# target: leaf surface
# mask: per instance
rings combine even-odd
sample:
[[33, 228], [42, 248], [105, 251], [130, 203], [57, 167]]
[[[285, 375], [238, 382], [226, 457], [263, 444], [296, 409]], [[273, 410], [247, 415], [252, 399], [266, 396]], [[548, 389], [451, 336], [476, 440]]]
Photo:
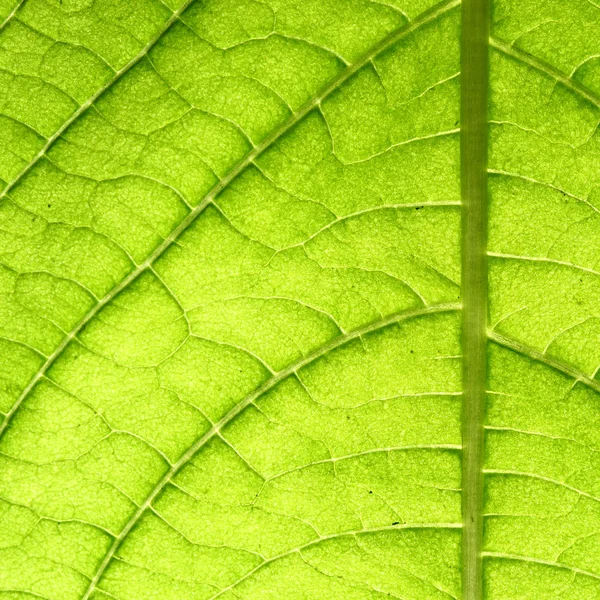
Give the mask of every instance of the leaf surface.
[[[474, 133], [464, 122], [466, 95], [461, 86], [479, 67], [465, 58], [472, 32], [465, 24], [465, 10], [484, 10], [480, 1], [329, 0], [79, 1], [0, 1], [0, 79], [5, 80], [0, 108], [0, 412], [0, 599], [5, 600], [215, 600], [384, 600], [600, 598], [598, 427], [598, 212], [600, 85], [596, 68], [600, 9], [588, 0], [574, 0], [564, 7], [495, 0], [490, 9], [489, 67], [480, 68], [484, 88], [478, 152], [464, 151]], [[469, 214], [476, 205], [487, 218], [488, 239], [469, 237]], [[465, 193], [465, 179], [488, 168], [476, 201]], [[488, 282], [470, 283], [471, 257], [479, 261]], [[477, 366], [487, 380], [468, 383]], [[479, 336], [490, 340], [480, 351], [472, 344]], [[483, 454], [467, 452], [478, 438]], [[481, 536], [469, 517], [482, 521]]]

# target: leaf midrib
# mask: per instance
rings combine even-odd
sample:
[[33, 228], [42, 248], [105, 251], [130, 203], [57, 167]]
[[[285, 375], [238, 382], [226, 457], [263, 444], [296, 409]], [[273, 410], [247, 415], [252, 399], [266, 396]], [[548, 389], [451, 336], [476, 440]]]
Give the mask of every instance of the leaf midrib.
[[463, 318], [463, 527], [462, 561], [463, 593], [465, 600], [481, 600], [483, 596], [483, 557], [490, 554], [483, 552], [483, 473], [484, 419], [487, 373], [487, 343], [492, 341], [535, 361], [540, 362], [569, 376], [596, 391], [600, 391], [600, 384], [568, 364], [488, 329], [487, 210], [487, 157], [489, 126], [487, 117], [489, 78], [489, 47], [493, 48], [517, 61], [550, 77], [596, 107], [600, 107], [600, 96], [543, 60], [489, 35], [489, 0], [464, 0], [462, 11], [461, 67], [461, 198], [463, 205], [462, 238], [462, 294], [464, 303]]
[[[19, 408], [37, 383], [65, 350], [69, 344], [79, 333], [101, 310], [134, 281], [162, 255], [189, 227], [195, 220], [232, 181], [259, 156], [361, 68], [376, 56], [401, 38], [459, 5], [461, 0], [443, 0], [412, 21], [398, 28], [372, 47], [358, 60], [343, 71], [302, 107], [249, 152], [227, 175], [218, 181], [203, 199], [179, 224], [149, 256], [97, 303], [65, 337], [30, 381], [5, 417], [0, 427], [0, 437], [4, 434]], [[162, 32], [145, 49], [146, 53], [158, 40], [193, 0], [187, 0], [179, 10], [175, 12]], [[52, 144], [59, 136], [85, 109], [81, 109], [52, 138]], [[51, 144], [50, 141], [19, 177], [23, 176], [42, 155]], [[0, 201], [18, 180], [17, 179], [0, 193]], [[129, 69], [143, 57], [141, 53], [125, 69]], [[86, 108], [103, 92], [100, 92], [86, 104]]]
[[464, 304], [462, 335], [463, 356], [462, 459], [462, 506], [463, 518], [462, 565], [463, 597], [467, 600], [481, 600], [483, 596], [482, 550], [483, 538], [483, 468], [484, 414], [487, 367], [486, 361], [488, 308], [487, 285], [488, 280], [486, 239], [487, 235], [487, 163], [488, 129], [487, 114], [489, 31], [489, 0], [464, 0], [462, 7], [461, 59], [461, 139], [460, 156], [461, 166], [462, 240], [461, 291]]

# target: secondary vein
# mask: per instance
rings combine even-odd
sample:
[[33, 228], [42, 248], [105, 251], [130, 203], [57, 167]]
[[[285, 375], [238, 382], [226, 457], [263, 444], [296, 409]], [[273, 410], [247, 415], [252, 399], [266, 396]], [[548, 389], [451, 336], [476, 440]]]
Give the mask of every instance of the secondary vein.
[[[4, 198], [41, 159], [45, 156], [48, 151], [70, 126], [83, 114], [108, 90], [140, 61], [141, 61], [171, 27], [185, 10], [194, 0], [186, 0], [169, 18], [164, 25], [148, 43], [124, 66], [114, 73], [113, 77], [85, 102], [56, 130], [54, 134], [47, 139], [46, 143], [34, 157], [0, 193], [0, 199]], [[7, 18], [2, 27], [10, 20], [25, 1], [23, 0]]]
[[463, 349], [463, 453], [462, 476], [463, 502], [463, 541], [462, 548], [463, 596], [465, 600], [481, 600], [483, 596], [482, 573], [483, 505], [483, 452], [484, 430], [483, 426], [486, 376], [487, 281], [486, 239], [487, 225], [487, 121], [489, 0], [465, 0], [462, 5], [461, 76], [461, 166], [462, 238]]
[[397, 322], [429, 314], [458, 311], [462, 307], [457, 302], [426, 307], [394, 314], [386, 318], [367, 325], [352, 332], [335, 338], [305, 357], [280, 371], [254, 390], [239, 402], [205, 433], [192, 444], [176, 463], [164, 474], [115, 539], [105, 555], [82, 600], [88, 600], [99, 582], [123, 541], [163, 489], [206, 443], [221, 432], [224, 427], [238, 416], [252, 403], [287, 377], [297, 372], [307, 365], [324, 356], [333, 350], [353, 340]]
[[[90, 321], [111, 301], [134, 281], [147, 269], [180, 237], [221, 191], [229, 185], [244, 169], [317, 106], [341, 85], [372, 59], [400, 39], [420, 27], [432, 21], [460, 4], [460, 0], [444, 0], [421, 15], [410, 24], [402, 26], [375, 45], [353, 64], [343, 71], [314, 97], [256, 146], [221, 179], [214, 186], [203, 199], [179, 224], [147, 258], [96, 304], [64, 338], [27, 385], [0, 425], [0, 438], [6, 430], [25, 399], [48, 370], [61, 355], [69, 344]], [[175, 13], [170, 21], [174, 21], [182, 10], [193, 0], [187, 0], [180, 10]], [[0, 199], [10, 190], [10, 184], [0, 195]], [[68, 123], [60, 131], [65, 131]], [[52, 139], [56, 139], [58, 133]]]
[[13, 18], [20, 9], [25, 3], [28, 0], [19, 0], [0, 25], [0, 32], [4, 29]]
[[516, 340], [489, 330], [488, 335], [489, 339], [496, 343], [509, 349], [527, 358], [538, 362], [563, 373], [593, 390], [600, 393], [600, 381], [592, 378], [568, 363], [539, 351]]
[[572, 91], [596, 106], [600, 108], [600, 96], [568, 75], [562, 72], [546, 62], [512, 45], [510, 45], [496, 38], [490, 38], [489, 42], [491, 46], [508, 56], [551, 77]]

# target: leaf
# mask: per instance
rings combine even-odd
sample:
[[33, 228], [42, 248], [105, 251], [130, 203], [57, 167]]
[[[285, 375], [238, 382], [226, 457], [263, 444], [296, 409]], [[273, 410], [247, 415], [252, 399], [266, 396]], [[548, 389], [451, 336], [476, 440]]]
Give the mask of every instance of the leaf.
[[449, 600], [600, 600], [600, 406], [599, 221], [600, 7], [590, 0], [554, 2], [460, 0], [135, 0], [1, 0], [0, 5], [0, 413], [0, 600], [269, 600]]

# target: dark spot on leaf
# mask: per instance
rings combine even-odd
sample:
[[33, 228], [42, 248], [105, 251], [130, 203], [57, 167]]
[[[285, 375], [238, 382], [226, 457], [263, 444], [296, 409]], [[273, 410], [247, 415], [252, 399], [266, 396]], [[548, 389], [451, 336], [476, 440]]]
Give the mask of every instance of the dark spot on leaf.
[[398, 525], [399, 523], [400, 522], [396, 521], [391, 524], [393, 525]]
[[51, 208], [51, 204], [48, 204], [47, 207], [50, 208]]
[[370, 494], [374, 493], [370, 490], [367, 492]]

